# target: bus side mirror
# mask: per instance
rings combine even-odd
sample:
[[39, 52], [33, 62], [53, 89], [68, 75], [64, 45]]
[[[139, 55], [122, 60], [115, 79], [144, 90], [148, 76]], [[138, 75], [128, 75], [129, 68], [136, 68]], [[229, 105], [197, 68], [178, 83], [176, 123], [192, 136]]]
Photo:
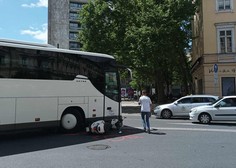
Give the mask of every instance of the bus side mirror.
[[132, 80], [132, 70], [129, 68], [127, 68], [129, 77], [130, 77], [131, 82]]

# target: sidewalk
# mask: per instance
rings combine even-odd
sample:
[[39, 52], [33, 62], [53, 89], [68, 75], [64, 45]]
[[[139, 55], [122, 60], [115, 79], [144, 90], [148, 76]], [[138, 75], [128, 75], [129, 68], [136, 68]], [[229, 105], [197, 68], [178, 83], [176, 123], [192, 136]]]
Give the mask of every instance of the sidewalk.
[[[140, 104], [139, 106], [138, 101], [122, 101], [121, 103], [122, 109], [122, 113], [126, 113], [131, 114], [136, 113], [140, 113]], [[154, 107], [152, 108], [154, 108], [158, 105], [156, 104], [151, 105]]]
[[139, 106], [138, 103], [138, 101], [131, 100], [129, 101], [122, 101], [121, 103], [122, 107], [131, 106]]
[[139, 113], [140, 111], [140, 106], [139, 106], [137, 101], [122, 101], [121, 103], [122, 109], [122, 113]]

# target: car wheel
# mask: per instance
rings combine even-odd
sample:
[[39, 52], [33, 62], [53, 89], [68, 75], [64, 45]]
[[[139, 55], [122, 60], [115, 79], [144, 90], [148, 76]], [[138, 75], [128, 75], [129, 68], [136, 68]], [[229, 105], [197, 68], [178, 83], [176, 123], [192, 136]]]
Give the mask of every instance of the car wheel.
[[211, 118], [209, 114], [205, 113], [204, 113], [200, 115], [199, 118], [200, 123], [205, 124], [209, 124], [211, 120]]
[[161, 118], [167, 119], [171, 118], [172, 114], [170, 110], [166, 109], [165, 108], [162, 112], [161, 116], [163, 117]]

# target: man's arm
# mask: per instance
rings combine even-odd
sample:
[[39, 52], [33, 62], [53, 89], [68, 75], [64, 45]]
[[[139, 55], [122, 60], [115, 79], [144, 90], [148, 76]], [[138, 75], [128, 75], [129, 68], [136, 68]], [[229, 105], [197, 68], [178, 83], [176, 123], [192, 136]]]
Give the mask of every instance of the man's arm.
[[141, 102], [140, 97], [138, 103], [140, 106]]
[[150, 112], [152, 112], [153, 108], [151, 98], [150, 101]]

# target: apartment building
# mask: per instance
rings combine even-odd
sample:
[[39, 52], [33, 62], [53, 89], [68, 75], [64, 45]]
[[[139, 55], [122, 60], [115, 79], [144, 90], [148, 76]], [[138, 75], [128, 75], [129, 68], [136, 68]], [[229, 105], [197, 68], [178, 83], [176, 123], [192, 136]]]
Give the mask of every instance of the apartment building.
[[236, 76], [236, 0], [197, 0], [199, 3], [199, 7], [194, 17], [193, 24], [193, 39], [192, 48], [193, 46], [192, 59], [193, 63], [191, 68], [195, 89], [195, 93], [200, 94], [211, 94], [220, 96], [231, 95], [236, 94], [236, 86], [235, 82]]
[[88, 3], [88, 0], [49, 0], [48, 3], [48, 43], [59, 48], [69, 49], [76, 50], [80, 50], [81, 45], [78, 41], [78, 33], [81, 29], [81, 25], [79, 21], [79, 13], [84, 4]]

